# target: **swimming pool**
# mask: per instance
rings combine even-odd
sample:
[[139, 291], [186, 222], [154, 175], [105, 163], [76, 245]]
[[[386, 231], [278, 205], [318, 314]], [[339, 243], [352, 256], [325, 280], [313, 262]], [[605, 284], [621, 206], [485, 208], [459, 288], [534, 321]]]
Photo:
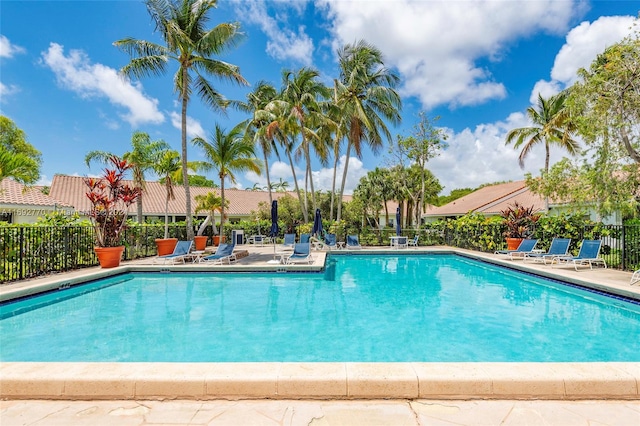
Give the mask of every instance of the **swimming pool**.
[[640, 306], [547, 280], [454, 255], [359, 255], [332, 257], [324, 274], [190, 274], [129, 274], [1, 306], [1, 361], [109, 361], [188, 362], [267, 361], [454, 362], [537, 361], [640, 361], [640, 327]]

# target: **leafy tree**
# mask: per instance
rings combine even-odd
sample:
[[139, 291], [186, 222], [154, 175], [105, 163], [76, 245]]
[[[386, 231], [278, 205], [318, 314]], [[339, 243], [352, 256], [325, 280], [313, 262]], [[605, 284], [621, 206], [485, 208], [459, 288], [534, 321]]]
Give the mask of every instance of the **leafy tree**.
[[40, 169], [42, 161], [40, 151], [38, 150], [26, 140], [26, 135], [23, 130], [19, 129], [14, 122], [5, 116], [0, 115], [0, 181], [6, 177], [11, 177], [19, 182], [27, 184], [34, 184], [40, 177]]
[[217, 0], [145, 0], [147, 9], [165, 44], [161, 44], [130, 38], [125, 38], [117, 41], [113, 44], [131, 56], [131, 61], [121, 71], [125, 76], [139, 78], [151, 75], [164, 75], [170, 60], [179, 66], [174, 78], [175, 90], [181, 103], [181, 134], [183, 183], [185, 190], [187, 239], [193, 239], [193, 224], [188, 176], [187, 135], [187, 107], [193, 92], [197, 92], [205, 104], [217, 111], [224, 111], [229, 103], [220, 92], [215, 89], [207, 79], [208, 74], [242, 85], [247, 84], [236, 65], [212, 58], [216, 55], [220, 55], [238, 44], [242, 36], [237, 23], [221, 23], [211, 29], [206, 29], [209, 11], [217, 6]]
[[589, 69], [582, 69], [577, 72], [581, 79], [570, 88], [569, 104], [581, 134], [587, 143], [595, 149], [608, 151], [608, 155], [618, 158], [629, 158], [640, 164], [640, 35], [637, 31], [620, 42], [609, 47], [593, 61]]
[[224, 214], [223, 203], [225, 203], [228, 207], [228, 200], [225, 201], [219, 196], [211, 191], [205, 195], [197, 195], [195, 198], [197, 204], [195, 210], [196, 213], [203, 211], [207, 211], [208, 215], [204, 222], [200, 226], [197, 233], [198, 235], [202, 235], [208, 223], [212, 224], [214, 234], [217, 233], [215, 221], [214, 219], [216, 211], [220, 212], [222, 216]]
[[[411, 136], [406, 138], [399, 138], [398, 145], [406, 151], [407, 157], [417, 165], [420, 171], [421, 188], [419, 202], [419, 208], [416, 212], [417, 223], [419, 223], [420, 214], [426, 212], [426, 186], [428, 180], [435, 181], [432, 175], [429, 180], [426, 174], [430, 173], [426, 168], [427, 162], [438, 155], [440, 150], [446, 146], [445, 142], [447, 138], [442, 129], [437, 128], [433, 125], [439, 120], [439, 116], [430, 121], [425, 112], [419, 112], [419, 121], [415, 126]], [[438, 184], [438, 189], [436, 194], [443, 188]]]
[[395, 124], [400, 122], [401, 99], [395, 89], [399, 81], [398, 75], [391, 70], [385, 67], [381, 50], [361, 40], [355, 44], [347, 44], [338, 51], [340, 71], [340, 78], [335, 80], [336, 102], [344, 115], [347, 140], [346, 157], [341, 186], [337, 215], [337, 221], [341, 219], [342, 198], [346, 181], [349, 160], [352, 149], [359, 159], [362, 155], [362, 149], [363, 143], [367, 143], [374, 153], [378, 152], [383, 145], [382, 138], [392, 139], [385, 121]]
[[434, 204], [438, 206], [442, 206], [471, 193], [477, 190], [476, 189], [468, 188], [461, 188], [459, 189], [455, 189], [451, 191], [449, 195], [445, 196], [439, 196]]
[[[162, 140], [152, 141], [149, 135], [144, 132], [137, 131], [133, 133], [131, 142], [132, 146], [132, 150], [123, 154], [122, 158], [130, 164], [133, 177], [134, 187], [139, 189], [140, 195], [137, 199], [137, 219], [138, 223], [143, 223], [143, 195], [146, 189], [146, 184], [145, 173], [152, 170], [159, 160], [164, 150], [171, 148], [166, 142]], [[88, 167], [92, 161], [97, 160], [105, 164], [109, 164], [114, 154], [110, 152], [98, 150], [89, 151], [85, 156], [85, 162]]]
[[203, 150], [205, 157], [208, 161], [210, 166], [217, 169], [220, 182], [222, 204], [221, 215], [220, 234], [224, 235], [223, 231], [225, 215], [224, 211], [225, 207], [225, 179], [229, 179], [232, 184], [236, 182], [235, 172], [241, 172], [252, 171], [258, 174], [261, 172], [261, 163], [255, 156], [255, 147], [252, 140], [244, 139], [242, 133], [246, 126], [246, 122], [241, 122], [228, 132], [222, 129], [217, 123], [209, 141], [199, 137], [194, 138], [192, 142]]

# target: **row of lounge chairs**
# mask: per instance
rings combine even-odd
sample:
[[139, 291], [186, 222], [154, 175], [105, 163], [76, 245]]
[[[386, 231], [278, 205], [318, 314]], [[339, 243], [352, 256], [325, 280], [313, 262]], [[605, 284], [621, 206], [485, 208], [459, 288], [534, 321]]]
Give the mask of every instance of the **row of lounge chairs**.
[[[180, 240], [177, 243], [172, 253], [167, 255], [158, 256], [154, 258], [153, 263], [160, 263], [164, 264], [171, 263], [184, 263], [189, 259], [194, 259], [194, 252], [192, 250], [193, 242]], [[231, 244], [221, 243], [218, 247], [215, 253], [205, 256], [197, 256], [195, 259], [202, 263], [208, 262], [221, 264], [225, 262], [230, 263], [238, 259], [234, 253], [235, 245]], [[203, 253], [195, 253], [200, 255]]]
[[571, 239], [565, 238], [554, 238], [551, 243], [549, 250], [546, 252], [534, 249], [539, 241], [536, 239], [524, 239], [516, 250], [501, 250], [494, 253], [504, 255], [512, 260], [519, 259], [523, 259], [523, 261], [531, 261], [554, 265], [571, 264], [577, 271], [579, 266], [589, 266], [592, 270], [594, 265], [600, 264], [607, 268], [605, 260], [599, 256], [602, 240], [594, 240], [584, 239], [581, 243], [579, 252], [577, 256], [570, 255], [568, 251]]

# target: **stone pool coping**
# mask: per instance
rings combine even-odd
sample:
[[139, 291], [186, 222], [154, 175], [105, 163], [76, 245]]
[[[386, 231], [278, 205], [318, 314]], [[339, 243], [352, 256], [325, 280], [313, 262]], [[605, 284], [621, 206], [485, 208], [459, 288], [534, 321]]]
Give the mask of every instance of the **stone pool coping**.
[[[368, 399], [391, 398], [414, 399], [597, 399], [640, 400], [640, 363], [629, 362], [581, 363], [78, 363], [0, 362], [0, 399], [137, 399], [326, 399]], [[625, 285], [626, 274], [618, 271], [596, 270], [585, 272], [506, 261], [497, 256], [457, 249], [440, 248], [428, 250], [410, 251], [405, 253], [435, 252], [459, 254], [565, 281], [639, 299], [640, 289]], [[32, 280], [0, 289], [0, 301], [131, 271], [193, 271], [203, 269], [198, 265], [149, 265], [131, 263], [117, 268], [84, 270], [40, 280]], [[249, 255], [247, 263], [204, 268], [210, 271], [285, 271], [282, 265], [252, 265], [256, 259]], [[321, 271], [324, 265], [324, 253], [317, 253], [314, 265], [287, 266], [286, 271]], [[377, 253], [390, 252], [386, 250], [371, 250]]]

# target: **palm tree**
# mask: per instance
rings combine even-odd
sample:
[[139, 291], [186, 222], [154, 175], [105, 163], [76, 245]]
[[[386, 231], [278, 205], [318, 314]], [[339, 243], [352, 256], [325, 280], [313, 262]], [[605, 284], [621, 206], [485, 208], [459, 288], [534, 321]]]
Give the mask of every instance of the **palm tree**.
[[242, 137], [244, 129], [246, 128], [246, 122], [241, 122], [227, 133], [217, 124], [209, 142], [198, 136], [192, 140], [193, 143], [203, 149], [205, 157], [211, 166], [216, 168], [220, 179], [221, 197], [222, 201], [221, 214], [220, 234], [223, 235], [225, 200], [225, 179], [228, 177], [232, 184], [236, 182], [235, 172], [241, 172], [252, 171], [258, 174], [261, 172], [261, 162], [255, 156], [255, 146], [252, 141]]
[[181, 135], [183, 182], [185, 190], [186, 206], [187, 239], [193, 239], [193, 224], [188, 176], [187, 135], [187, 107], [193, 91], [197, 92], [205, 104], [219, 111], [224, 111], [229, 103], [211, 84], [205, 77], [209, 75], [240, 84], [247, 84], [237, 66], [211, 58], [215, 55], [219, 55], [237, 45], [242, 36], [237, 23], [222, 23], [209, 30], [205, 28], [208, 21], [208, 12], [217, 5], [217, 0], [145, 0], [147, 9], [164, 42], [164, 45], [142, 40], [127, 38], [117, 41], [113, 44], [130, 55], [132, 59], [121, 71], [124, 76], [139, 78], [151, 75], [164, 75], [169, 61], [173, 61], [178, 64], [178, 69], [174, 77], [175, 90], [181, 102]]
[[[317, 210], [317, 206], [311, 171], [311, 165], [310, 146], [314, 146], [318, 159], [325, 162], [327, 158], [327, 150], [314, 129], [324, 124], [325, 120], [321, 107], [321, 101], [330, 97], [330, 90], [318, 80], [319, 72], [313, 68], [304, 67], [295, 72], [286, 69], [282, 75], [283, 84], [281, 99], [288, 104], [288, 113], [291, 119], [298, 122], [297, 132], [301, 134], [302, 140], [299, 149], [305, 159], [306, 165], [305, 182], [308, 178], [312, 197], [313, 211]], [[303, 209], [308, 210], [306, 201]]]
[[383, 145], [382, 136], [391, 141], [391, 135], [385, 123], [385, 119], [394, 124], [400, 123], [401, 98], [395, 90], [400, 78], [392, 71], [384, 67], [382, 53], [375, 47], [362, 40], [353, 45], [347, 44], [338, 51], [340, 70], [340, 79], [334, 81], [337, 94], [337, 103], [342, 110], [346, 123], [345, 127], [348, 139], [346, 151], [346, 157], [342, 180], [338, 205], [337, 220], [341, 219], [342, 198], [345, 186], [350, 155], [352, 148], [359, 159], [362, 155], [362, 143], [366, 142], [375, 154]]
[[519, 149], [522, 145], [522, 150], [519, 157], [519, 166], [523, 168], [525, 159], [534, 146], [541, 143], [545, 144], [545, 173], [549, 172], [550, 145], [554, 144], [566, 150], [572, 155], [576, 155], [579, 151], [579, 143], [573, 138], [576, 128], [565, 105], [567, 94], [560, 93], [545, 100], [539, 93], [536, 109], [532, 106], [527, 109], [527, 115], [534, 126], [514, 129], [507, 133], [505, 145], [515, 141], [514, 149]]
[[277, 90], [270, 84], [261, 80], [255, 86], [254, 90], [247, 94], [247, 102], [237, 104], [239, 109], [252, 114], [252, 118], [248, 121], [248, 125], [246, 131], [246, 137], [251, 137], [260, 148], [263, 154], [267, 183], [266, 187], [269, 192], [269, 205], [273, 202], [271, 187], [270, 175], [268, 157], [274, 152], [278, 155], [277, 148], [272, 138], [267, 137], [266, 133], [266, 129], [270, 121], [270, 115], [264, 111], [265, 107], [277, 97]]
[[[131, 142], [133, 149], [123, 154], [122, 158], [130, 164], [133, 176], [134, 187], [140, 189], [140, 195], [137, 199], [137, 219], [138, 223], [143, 223], [143, 210], [142, 199], [146, 186], [145, 173], [153, 169], [165, 151], [171, 147], [163, 140], [152, 141], [149, 135], [144, 132], [137, 131], [133, 133]], [[88, 167], [92, 161], [97, 160], [103, 163], [108, 163], [110, 158], [115, 154], [105, 151], [95, 150], [88, 152], [85, 156], [85, 163]]]
[[[217, 232], [214, 217], [216, 211], [220, 212], [223, 217], [224, 213], [223, 205], [229, 206], [228, 200], [224, 202], [221, 197], [212, 192], [210, 192], [205, 195], [198, 195], [194, 198], [197, 204], [195, 210], [196, 213], [203, 211], [207, 211], [208, 215], [204, 222], [200, 226], [197, 234], [201, 236], [209, 222], [212, 224], [214, 234], [218, 233]], [[221, 231], [222, 229], [222, 218], [221, 220]]]
[[[579, 144], [573, 137], [576, 131], [576, 126], [572, 120], [565, 105], [567, 95], [562, 92], [545, 100], [539, 93], [536, 109], [532, 106], [527, 109], [527, 115], [534, 126], [513, 129], [507, 134], [505, 144], [507, 145], [515, 141], [514, 149], [522, 148], [519, 158], [519, 167], [524, 168], [524, 160], [531, 150], [538, 144], [544, 143], [545, 149], [545, 174], [549, 173], [550, 147], [553, 144], [565, 149], [571, 155], [576, 155], [579, 151]], [[548, 211], [548, 197], [544, 202]]]
[[0, 182], [5, 178], [10, 177], [16, 181], [25, 184], [34, 184], [38, 180], [39, 174], [39, 166], [37, 160], [25, 154], [17, 152], [11, 152], [1, 145], [0, 146]]

